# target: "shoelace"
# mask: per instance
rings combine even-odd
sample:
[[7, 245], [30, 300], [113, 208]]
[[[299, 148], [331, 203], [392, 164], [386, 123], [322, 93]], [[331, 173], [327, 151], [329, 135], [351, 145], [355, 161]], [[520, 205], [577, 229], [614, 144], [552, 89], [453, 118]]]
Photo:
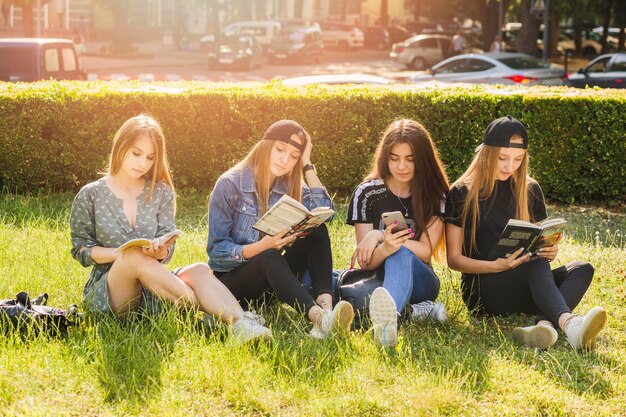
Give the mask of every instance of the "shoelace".
[[245, 311], [243, 317], [250, 322], [255, 326], [263, 326], [265, 322], [264, 318], [263, 318], [257, 314], [255, 310], [251, 310], [253, 311]]

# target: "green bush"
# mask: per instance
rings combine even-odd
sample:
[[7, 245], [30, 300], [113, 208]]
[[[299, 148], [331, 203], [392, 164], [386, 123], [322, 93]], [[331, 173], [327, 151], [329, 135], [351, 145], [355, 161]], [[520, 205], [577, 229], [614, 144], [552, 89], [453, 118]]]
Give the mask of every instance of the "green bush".
[[32, 84], [0, 83], [0, 181], [5, 188], [20, 192], [40, 189], [73, 190], [96, 178], [105, 167], [113, 135], [127, 118], [142, 112], [150, 113], [162, 123], [167, 139], [169, 157], [177, 186], [208, 190], [220, 174], [246, 153], [272, 122], [284, 118], [296, 119], [310, 132], [314, 140], [314, 159], [321, 177], [331, 192], [344, 196], [349, 195], [368, 170], [371, 156], [386, 125], [397, 117], [411, 117], [426, 125], [437, 143], [451, 180], [457, 178], [467, 166], [486, 126], [496, 117], [511, 114], [525, 123], [529, 131], [532, 175], [541, 183], [547, 197], [560, 202], [597, 201], [613, 204], [624, 202], [626, 186], [626, 96], [616, 90], [573, 90], [565, 88], [539, 88], [513, 89], [481, 87], [418, 90], [409, 86], [393, 88], [327, 87], [296, 89], [272, 83], [256, 87], [242, 87], [194, 82], [172, 84], [44, 82]]

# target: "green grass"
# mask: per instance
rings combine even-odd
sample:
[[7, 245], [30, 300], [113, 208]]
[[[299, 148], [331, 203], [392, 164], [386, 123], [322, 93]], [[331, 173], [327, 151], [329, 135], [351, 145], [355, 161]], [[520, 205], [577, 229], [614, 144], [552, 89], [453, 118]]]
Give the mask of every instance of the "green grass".
[[[596, 304], [609, 310], [610, 322], [593, 354], [573, 353], [562, 334], [555, 347], [543, 352], [517, 346], [510, 337], [513, 326], [530, 324], [530, 317], [478, 320], [468, 315], [460, 297], [458, 274], [437, 263], [434, 267], [442, 280], [441, 298], [449, 311], [450, 321], [444, 325], [414, 323], [401, 326], [399, 347], [389, 350], [378, 348], [366, 332], [321, 342], [308, 339], [309, 324], [291, 309], [278, 303], [261, 309], [275, 333], [274, 343], [233, 347], [224, 341], [226, 334], [221, 330], [207, 336], [198, 330], [196, 313], [182, 314], [169, 309], [156, 317], [134, 316], [126, 320], [89, 320], [63, 338], [0, 336], [0, 415], [356, 415], [360, 416], [425, 415], [610, 416], [623, 415], [626, 402], [626, 214], [599, 209], [550, 207], [551, 215], [562, 215], [572, 222], [555, 265], [577, 259], [593, 262], [596, 269], [595, 281], [576, 312], [584, 312]], [[48, 291], [51, 305], [62, 307], [79, 302], [88, 271], [70, 257], [68, 220], [71, 194], [27, 196], [0, 194], [0, 298], [9, 298], [22, 289], [33, 295]], [[205, 260], [206, 224], [206, 195], [184, 193], [179, 199], [178, 225], [185, 233], [178, 245], [171, 267]], [[347, 268], [354, 243], [352, 228], [343, 224], [341, 217], [330, 226], [336, 268]]]

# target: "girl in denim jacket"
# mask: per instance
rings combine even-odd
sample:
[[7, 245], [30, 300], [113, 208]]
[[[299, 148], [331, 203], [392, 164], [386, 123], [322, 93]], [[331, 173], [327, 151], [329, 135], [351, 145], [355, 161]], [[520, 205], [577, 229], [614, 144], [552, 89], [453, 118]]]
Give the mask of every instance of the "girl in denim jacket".
[[[342, 300], [332, 309], [332, 258], [329, 234], [325, 225], [319, 226], [306, 236], [285, 236], [290, 229], [285, 229], [274, 236], [262, 235], [252, 227], [263, 214], [285, 194], [301, 202], [309, 209], [333, 205], [311, 162], [312, 141], [303, 127], [291, 120], [281, 120], [271, 125], [260, 140], [244, 159], [219, 178], [211, 194], [209, 206], [209, 228], [207, 248], [210, 266], [219, 280], [223, 282], [240, 302], [248, 302], [261, 299], [267, 291], [273, 291], [280, 300], [303, 312], [314, 325], [310, 335], [317, 338], [323, 338], [335, 332], [348, 330], [353, 317], [352, 305]], [[314, 298], [299, 281], [295, 274], [309, 270], [311, 275]]]

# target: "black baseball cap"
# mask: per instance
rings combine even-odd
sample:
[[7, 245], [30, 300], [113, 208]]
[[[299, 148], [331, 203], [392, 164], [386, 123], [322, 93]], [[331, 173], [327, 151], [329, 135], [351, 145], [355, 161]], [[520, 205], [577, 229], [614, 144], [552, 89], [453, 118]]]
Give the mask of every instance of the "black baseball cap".
[[[490, 123], [485, 131], [482, 144], [492, 146], [501, 147], [528, 149], [528, 135], [525, 126], [520, 121], [509, 115], [506, 116], [499, 118]], [[511, 143], [510, 140], [513, 135], [520, 135], [523, 139], [523, 143]]]
[[[289, 144], [297, 148], [300, 152], [304, 151], [306, 144], [306, 138], [304, 134], [304, 128], [296, 122], [292, 120], [281, 120], [272, 124], [264, 133], [263, 140], [278, 140]], [[296, 134], [302, 139], [302, 143], [292, 140], [291, 135]]]

